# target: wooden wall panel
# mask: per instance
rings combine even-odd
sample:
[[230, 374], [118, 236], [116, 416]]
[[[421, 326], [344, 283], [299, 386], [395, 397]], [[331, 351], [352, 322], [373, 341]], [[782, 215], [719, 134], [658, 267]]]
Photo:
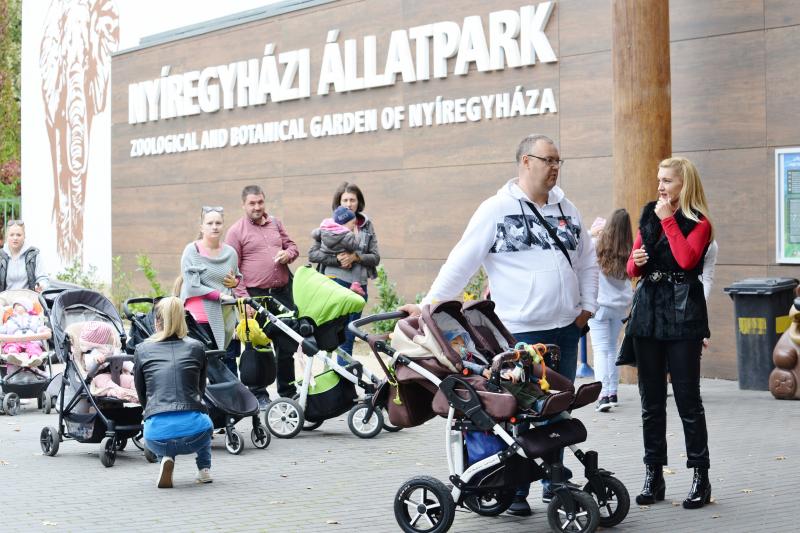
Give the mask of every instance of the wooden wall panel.
[[763, 146], [765, 139], [765, 90], [764, 75], [765, 65], [763, 32], [751, 32], [690, 41], [674, 42], [671, 50], [673, 152]]
[[796, 0], [764, 0], [764, 9], [765, 27], [768, 28], [780, 27], [800, 24], [800, 10]]
[[609, 51], [611, 47], [611, 0], [561, 0], [558, 4], [559, 20], [559, 35], [561, 58], [576, 55], [602, 51]]
[[671, 40], [676, 41], [714, 35], [731, 34], [763, 29], [764, 25], [764, 0], [670, 0], [670, 28]]
[[[766, 31], [766, 49], [767, 109], [767, 145], [772, 146], [796, 146], [800, 144], [800, 119], [795, 110], [800, 109], [800, 93], [797, 89], [797, 81], [800, 77], [800, 61], [794, 60], [800, 47], [800, 25]], [[796, 9], [800, 12], [800, 3]]]
[[[587, 158], [567, 159], [562, 169], [558, 184], [565, 192], [568, 199], [578, 207], [585, 225], [589, 228], [593, 220], [598, 216], [608, 218], [615, 208], [613, 201], [613, 157], [589, 157]], [[637, 219], [639, 215], [632, 215], [632, 221]]]
[[563, 58], [560, 65], [560, 130], [559, 135], [561, 156], [565, 158], [607, 156], [613, 152], [612, 87], [612, 70], [610, 52], [600, 52]]

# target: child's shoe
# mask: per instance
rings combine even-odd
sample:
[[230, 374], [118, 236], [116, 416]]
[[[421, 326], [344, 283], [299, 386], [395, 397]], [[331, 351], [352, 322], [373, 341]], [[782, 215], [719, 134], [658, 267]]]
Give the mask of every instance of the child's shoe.
[[24, 366], [24, 362], [20, 359], [16, 353], [8, 353], [6, 357], [7, 361], [11, 364], [18, 366]]
[[213, 482], [212, 476], [211, 476], [209, 468], [204, 468], [197, 471], [196, 479], [197, 483], [209, 483]]
[[606, 412], [610, 410], [612, 406], [608, 396], [603, 396], [598, 402], [596, 407], [596, 411], [601, 412]]
[[361, 285], [358, 281], [353, 281], [349, 288], [354, 292], [364, 297], [366, 293]]

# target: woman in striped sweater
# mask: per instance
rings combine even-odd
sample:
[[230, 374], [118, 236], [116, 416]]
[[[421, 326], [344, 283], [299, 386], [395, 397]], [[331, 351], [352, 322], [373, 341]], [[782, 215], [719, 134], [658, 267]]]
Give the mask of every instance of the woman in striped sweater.
[[233, 306], [222, 306], [222, 303], [235, 300], [230, 290], [237, 286], [242, 277], [238, 267], [238, 256], [234, 249], [222, 241], [223, 215], [223, 208], [204, 206], [201, 211], [201, 222], [199, 239], [186, 245], [181, 260], [183, 283], [180, 294], [186, 308], [192, 315], [195, 320], [214, 340], [218, 349], [224, 350], [230, 341], [236, 325], [236, 314]]

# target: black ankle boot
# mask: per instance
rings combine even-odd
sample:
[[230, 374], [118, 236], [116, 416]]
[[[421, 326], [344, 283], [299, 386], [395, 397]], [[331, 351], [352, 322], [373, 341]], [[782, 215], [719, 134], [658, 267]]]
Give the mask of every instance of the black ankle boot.
[[711, 494], [711, 487], [708, 475], [708, 468], [695, 468], [692, 485], [689, 493], [683, 503], [684, 509], [695, 509], [700, 508], [710, 502]]
[[642, 505], [648, 505], [665, 499], [665, 484], [663, 476], [663, 467], [659, 465], [646, 464], [646, 469], [644, 485], [641, 494], [637, 495], [636, 500], [637, 504]]

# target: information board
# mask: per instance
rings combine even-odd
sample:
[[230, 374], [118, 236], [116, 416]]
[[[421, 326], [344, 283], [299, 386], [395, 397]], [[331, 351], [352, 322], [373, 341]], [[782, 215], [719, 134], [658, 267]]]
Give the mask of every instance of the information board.
[[776, 161], [776, 259], [778, 263], [800, 263], [800, 147], [776, 149], [775, 153]]

